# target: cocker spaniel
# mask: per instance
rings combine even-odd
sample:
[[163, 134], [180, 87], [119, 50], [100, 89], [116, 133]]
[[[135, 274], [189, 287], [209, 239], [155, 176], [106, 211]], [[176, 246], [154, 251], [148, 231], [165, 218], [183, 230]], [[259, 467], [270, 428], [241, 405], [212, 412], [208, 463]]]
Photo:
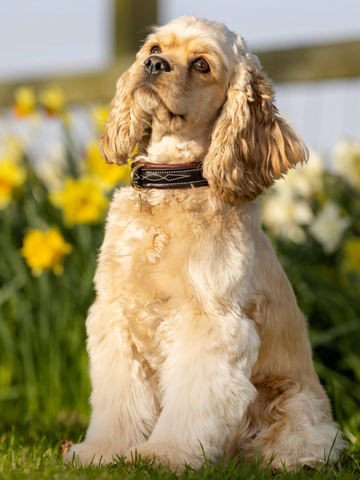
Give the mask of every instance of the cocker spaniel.
[[[102, 157], [109, 163], [125, 164], [140, 140], [140, 149], [135, 158], [133, 185], [116, 191], [108, 214], [105, 238], [101, 250], [95, 280], [97, 296], [87, 319], [88, 348], [92, 386], [92, 415], [84, 442], [73, 446], [65, 456], [66, 462], [75, 457], [84, 464], [138, 454], [179, 469], [186, 463], [197, 469], [207, 457], [216, 464], [225, 454], [229, 459], [241, 455], [249, 464], [259, 457], [263, 466], [273, 457], [272, 468], [295, 468], [299, 465], [313, 466], [329, 457], [336, 462], [344, 443], [332, 418], [329, 401], [314, 370], [305, 317], [298, 308], [293, 291], [268, 239], [261, 229], [260, 209], [256, 198], [298, 163], [307, 161], [307, 150], [292, 126], [279, 116], [275, 106], [273, 86], [263, 73], [257, 57], [250, 53], [243, 39], [219, 23], [187, 16], [153, 30], [138, 53], [135, 63], [120, 78], [100, 146]], [[151, 134], [143, 137], [144, 124], [151, 125]]]

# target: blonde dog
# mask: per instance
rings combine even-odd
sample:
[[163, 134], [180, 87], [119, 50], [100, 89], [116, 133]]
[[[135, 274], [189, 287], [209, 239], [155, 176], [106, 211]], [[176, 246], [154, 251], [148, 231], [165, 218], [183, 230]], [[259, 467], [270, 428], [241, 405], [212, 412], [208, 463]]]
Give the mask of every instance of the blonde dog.
[[[307, 160], [307, 150], [295, 131], [276, 111], [273, 86], [262, 72], [257, 57], [250, 53], [243, 39], [221, 24], [189, 16], [175, 20], [150, 34], [131, 67], [119, 80], [105, 131], [100, 141], [100, 151], [106, 162], [124, 164], [141, 139], [136, 161], [167, 165], [201, 163], [208, 186], [183, 189], [144, 189], [141, 196], [130, 186], [116, 191], [108, 215], [105, 237], [95, 278], [97, 297], [89, 312], [87, 327], [92, 386], [90, 423], [84, 442], [73, 446], [65, 456], [66, 462], [75, 457], [84, 464], [102, 461], [108, 463], [121, 456], [131, 457], [135, 452], [179, 470], [186, 463], [199, 468], [204, 460], [202, 449], [212, 462], [219, 462], [225, 452], [230, 459], [240, 455], [251, 463], [258, 457], [265, 466], [274, 455], [272, 468], [293, 468], [305, 464], [311, 467], [327, 458], [336, 461], [344, 444], [332, 419], [329, 401], [314, 370], [305, 318], [298, 308], [293, 291], [269, 241], [261, 229], [260, 209], [256, 198], [296, 164]], [[142, 138], [144, 125], [151, 118], [151, 135]]]

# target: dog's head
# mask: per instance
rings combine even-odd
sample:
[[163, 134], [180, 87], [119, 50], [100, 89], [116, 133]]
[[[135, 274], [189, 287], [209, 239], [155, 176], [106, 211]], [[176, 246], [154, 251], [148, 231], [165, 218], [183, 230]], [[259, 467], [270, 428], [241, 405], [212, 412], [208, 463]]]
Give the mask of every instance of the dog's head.
[[161, 135], [175, 135], [194, 140], [201, 138], [206, 147], [203, 170], [211, 188], [224, 200], [241, 203], [253, 200], [296, 164], [307, 160], [307, 150], [295, 131], [278, 113], [274, 104], [274, 88], [263, 73], [257, 57], [251, 54], [242, 38], [229, 30], [222, 24], [190, 16], [181, 18], [154, 30], [138, 53], [135, 63], [118, 81], [116, 95], [112, 103], [106, 129], [100, 140], [100, 151], [106, 162], [123, 164], [132, 155], [136, 142], [141, 139], [145, 121], [151, 117], [161, 124]]

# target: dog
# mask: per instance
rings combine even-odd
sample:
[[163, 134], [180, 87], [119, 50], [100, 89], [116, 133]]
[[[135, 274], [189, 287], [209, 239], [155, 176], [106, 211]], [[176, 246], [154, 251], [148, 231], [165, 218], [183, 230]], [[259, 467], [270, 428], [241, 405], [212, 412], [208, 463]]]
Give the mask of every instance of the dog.
[[[307, 160], [307, 149], [292, 126], [280, 117], [274, 104], [274, 89], [243, 39], [219, 23], [186, 16], [153, 30], [138, 53], [134, 64], [120, 77], [99, 147], [102, 157], [109, 163], [125, 164], [140, 140], [140, 147], [135, 159], [138, 179], [154, 179], [163, 167], [162, 188], [125, 187], [116, 191], [107, 217], [106, 232], [95, 277], [96, 297], [86, 321], [92, 386], [91, 402], [92, 414], [84, 442], [70, 447], [64, 458], [69, 462], [74, 457], [83, 464], [109, 462], [124, 455], [130, 462], [136, 453], [145, 459], [168, 465], [171, 469], [181, 471], [186, 463], [198, 469], [206, 458], [216, 464], [225, 454], [228, 459], [242, 458], [251, 464], [258, 460], [264, 467], [272, 460], [272, 468], [296, 469], [300, 464], [314, 467], [325, 460], [337, 461], [344, 442], [332, 417], [329, 400], [314, 370], [306, 322], [297, 305], [293, 291], [268, 239], [261, 229], [261, 216], [257, 198], [290, 169]], [[170, 177], [183, 180], [192, 165], [201, 177], [187, 188], [165, 188]], [[143, 136], [144, 127], [150, 121], [151, 135]]]

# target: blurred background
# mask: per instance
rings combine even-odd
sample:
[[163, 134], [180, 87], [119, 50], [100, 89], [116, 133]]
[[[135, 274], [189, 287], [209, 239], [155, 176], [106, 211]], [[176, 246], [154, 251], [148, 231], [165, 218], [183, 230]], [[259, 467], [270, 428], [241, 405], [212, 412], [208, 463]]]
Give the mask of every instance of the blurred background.
[[94, 294], [92, 283], [98, 250], [102, 241], [106, 211], [114, 188], [129, 184], [129, 168], [105, 165], [97, 150], [98, 139], [104, 127], [117, 78], [133, 63], [135, 54], [152, 24], [161, 25], [176, 17], [191, 14], [222, 22], [245, 38], [251, 50], [258, 55], [265, 70], [275, 83], [278, 109], [298, 130], [311, 152], [309, 164], [291, 172], [261, 199], [265, 228], [292, 283], [300, 306], [307, 316], [317, 372], [331, 399], [335, 417], [347, 435], [352, 449], [358, 449], [360, 440], [360, 93], [360, 2], [352, 0], [253, 1], [157, 0], [2, 0], [0, 7], [0, 436], [16, 428], [26, 439], [41, 435], [35, 428], [55, 428], [58, 441], [65, 430], [83, 431], [89, 416], [88, 396], [90, 391], [84, 322]]

